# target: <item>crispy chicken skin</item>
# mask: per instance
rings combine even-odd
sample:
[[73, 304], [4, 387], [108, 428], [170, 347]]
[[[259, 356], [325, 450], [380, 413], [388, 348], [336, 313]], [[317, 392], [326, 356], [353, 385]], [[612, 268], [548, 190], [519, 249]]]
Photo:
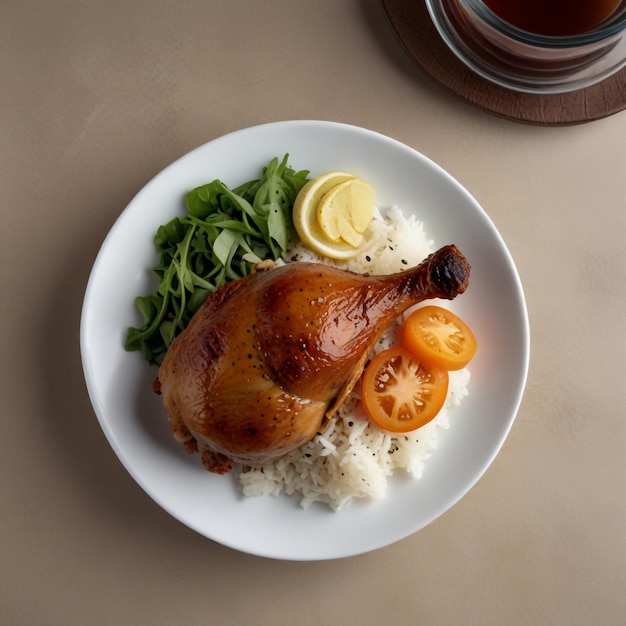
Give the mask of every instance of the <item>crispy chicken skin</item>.
[[357, 382], [374, 343], [395, 318], [412, 305], [429, 298], [451, 299], [466, 290], [471, 266], [455, 246], [445, 246], [413, 269], [387, 276], [366, 276], [315, 263], [293, 263], [260, 271], [222, 287], [209, 298], [170, 347], [161, 366], [154, 387], [162, 396], [174, 437], [190, 451], [199, 451], [205, 468], [216, 473], [227, 473], [235, 462], [257, 467], [275, 461], [313, 438], [325, 417], [333, 415]]

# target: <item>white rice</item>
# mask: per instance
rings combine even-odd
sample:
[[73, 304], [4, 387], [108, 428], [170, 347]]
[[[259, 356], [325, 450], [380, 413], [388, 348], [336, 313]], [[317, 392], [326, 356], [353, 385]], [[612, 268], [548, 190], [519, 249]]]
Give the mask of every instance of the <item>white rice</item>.
[[[282, 459], [261, 468], [241, 467], [239, 478], [243, 494], [247, 496], [278, 495], [282, 493], [299, 497], [301, 506], [306, 507], [316, 501], [328, 504], [336, 512], [356, 499], [377, 499], [384, 496], [388, 480], [396, 470], [401, 470], [416, 478], [420, 478], [426, 461], [436, 447], [439, 430], [449, 428], [449, 410], [458, 405], [467, 394], [470, 375], [467, 369], [450, 373], [448, 395], [444, 409], [429, 423], [416, 431], [397, 435], [382, 430], [368, 420], [360, 404], [360, 389], [358, 385], [338, 412], [311, 441]], [[434, 250], [432, 240], [427, 239], [422, 224], [412, 216], [405, 217], [398, 208], [393, 207], [383, 213], [378, 210], [366, 235], [367, 243], [362, 253], [348, 261], [323, 261], [358, 273], [389, 274], [415, 267]], [[288, 262], [308, 261], [321, 262], [322, 258], [300, 244], [296, 244], [284, 256]], [[387, 330], [372, 351], [372, 356], [392, 345], [409, 311]]]

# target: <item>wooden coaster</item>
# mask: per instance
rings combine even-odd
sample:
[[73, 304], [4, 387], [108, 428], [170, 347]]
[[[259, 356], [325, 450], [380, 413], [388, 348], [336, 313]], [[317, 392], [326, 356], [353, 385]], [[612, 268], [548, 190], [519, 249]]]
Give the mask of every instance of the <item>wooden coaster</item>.
[[555, 95], [528, 94], [506, 89], [487, 80], [476, 74], [461, 62], [442, 40], [433, 23], [423, 0], [381, 0], [384, 12], [392, 28], [410, 56], [423, 70], [439, 83], [466, 100], [483, 109], [509, 119], [536, 125], [557, 126], [579, 124], [607, 117], [626, 108], [626, 69], [621, 70], [599, 84], [571, 93]]

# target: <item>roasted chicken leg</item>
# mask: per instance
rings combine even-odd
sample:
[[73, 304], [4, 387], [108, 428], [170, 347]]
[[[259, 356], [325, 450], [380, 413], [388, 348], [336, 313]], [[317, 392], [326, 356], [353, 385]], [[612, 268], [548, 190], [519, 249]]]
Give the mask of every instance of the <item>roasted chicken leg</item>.
[[360, 275], [315, 263], [293, 263], [260, 271], [223, 286], [208, 299], [167, 352], [155, 382], [155, 391], [161, 393], [173, 434], [190, 451], [199, 451], [205, 468], [218, 474], [230, 471], [233, 461], [257, 467], [276, 460], [312, 439], [326, 416], [332, 416], [356, 383], [375, 341], [397, 316], [412, 305], [429, 298], [451, 299], [466, 290], [470, 266], [455, 246], [445, 246], [413, 269], [387, 276]]

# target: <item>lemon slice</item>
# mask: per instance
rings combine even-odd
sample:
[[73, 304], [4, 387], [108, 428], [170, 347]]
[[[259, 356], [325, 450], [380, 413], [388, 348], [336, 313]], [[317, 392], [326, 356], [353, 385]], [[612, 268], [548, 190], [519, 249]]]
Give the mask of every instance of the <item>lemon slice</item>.
[[363, 234], [369, 225], [373, 217], [376, 194], [372, 186], [364, 180], [355, 177], [335, 186], [323, 196], [318, 206], [317, 217], [320, 226], [329, 239], [334, 242], [343, 241], [355, 248], [359, 246], [363, 239]]
[[[331, 243], [319, 224], [317, 217], [317, 208], [323, 196], [335, 186], [356, 177], [352, 174], [341, 171], [331, 171], [310, 180], [303, 186], [295, 200], [292, 214], [294, 226], [301, 240], [316, 252], [334, 258], [348, 258], [356, 253], [351, 247], [341, 245], [337, 251], [338, 257], [333, 254], [334, 250], [332, 246], [326, 245]], [[346, 248], [346, 252], [352, 252], [350, 256], [345, 256], [341, 248]]]
[[[355, 180], [368, 185], [352, 174], [342, 171], [331, 171], [309, 181], [300, 191], [295, 201], [293, 209], [293, 222], [300, 239], [315, 252], [336, 259], [347, 259], [355, 256], [358, 252], [358, 247], [373, 213], [373, 198], [371, 208], [364, 211], [356, 205], [361, 203], [359, 193], [354, 197], [346, 191], [334, 193], [336, 189]], [[328, 197], [330, 205], [324, 209], [325, 220], [321, 222], [319, 218], [319, 209]]]

